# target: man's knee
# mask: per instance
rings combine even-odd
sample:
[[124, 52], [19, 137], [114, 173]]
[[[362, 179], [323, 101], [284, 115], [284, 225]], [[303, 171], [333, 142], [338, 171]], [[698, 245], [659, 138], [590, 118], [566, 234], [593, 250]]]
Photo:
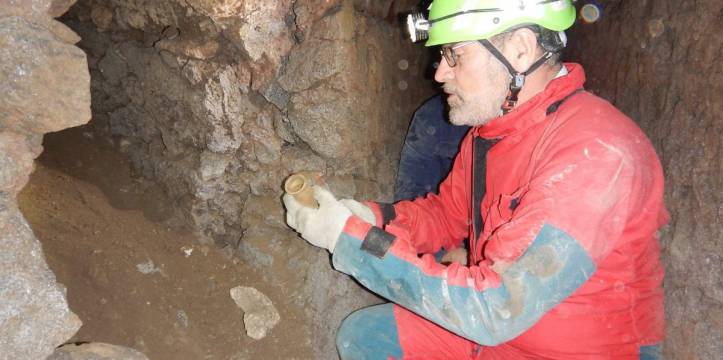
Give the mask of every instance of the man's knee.
[[402, 352], [399, 344], [398, 333], [392, 304], [383, 304], [361, 309], [349, 315], [342, 323], [337, 333], [336, 342], [338, 351], [341, 359], [385, 359], [389, 357], [401, 358]]
[[363, 313], [366, 309], [362, 309], [354, 312], [345, 318], [337, 332], [336, 341], [337, 348], [342, 358], [348, 358], [343, 355], [358, 343], [357, 337], [364, 336], [361, 333], [364, 328], [362, 323], [365, 321], [365, 317]]

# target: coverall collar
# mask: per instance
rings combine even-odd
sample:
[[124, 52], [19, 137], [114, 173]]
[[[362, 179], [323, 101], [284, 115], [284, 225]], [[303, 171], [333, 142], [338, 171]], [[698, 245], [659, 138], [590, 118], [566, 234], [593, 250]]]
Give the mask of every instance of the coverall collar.
[[523, 104], [504, 115], [494, 119], [488, 123], [474, 129], [475, 134], [480, 137], [489, 139], [505, 137], [526, 129], [535, 124], [545, 119], [547, 108], [553, 103], [565, 97], [577, 89], [582, 88], [585, 81], [585, 75], [584, 70], [581, 65], [574, 63], [563, 63], [568, 72], [565, 76], [558, 77], [550, 81], [544, 90], [533, 97]]

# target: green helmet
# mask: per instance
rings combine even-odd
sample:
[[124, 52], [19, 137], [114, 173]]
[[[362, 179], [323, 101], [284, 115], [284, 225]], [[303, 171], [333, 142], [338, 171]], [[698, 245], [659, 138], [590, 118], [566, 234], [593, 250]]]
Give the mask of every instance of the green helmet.
[[434, 0], [430, 6], [428, 26], [428, 40], [425, 45], [432, 46], [464, 41], [486, 39], [517, 26], [535, 24], [553, 31], [562, 31], [568, 28], [574, 23], [576, 16], [576, 10], [571, 0]]

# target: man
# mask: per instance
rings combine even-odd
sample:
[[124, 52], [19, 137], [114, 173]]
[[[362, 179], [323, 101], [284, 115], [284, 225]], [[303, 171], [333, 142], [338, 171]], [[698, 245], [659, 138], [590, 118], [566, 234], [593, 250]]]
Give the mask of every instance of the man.
[[[286, 195], [287, 223], [312, 244], [332, 251], [333, 267], [356, 278], [361, 284], [393, 302], [356, 311], [345, 320], [337, 334], [337, 346], [342, 359], [511, 359], [534, 358], [575, 359], [658, 359], [664, 328], [661, 281], [663, 275], [656, 232], [669, 218], [662, 201], [664, 177], [654, 149], [639, 127], [610, 104], [582, 90], [585, 76], [579, 64], [558, 64], [555, 58], [566, 41], [561, 32], [573, 24], [576, 11], [569, 0], [435, 0], [430, 8], [429, 21], [413, 20], [416, 30], [429, 29], [427, 46], [441, 45], [444, 57], [434, 77], [447, 92], [451, 123], [473, 125], [463, 142], [450, 174], [440, 186], [439, 194], [391, 205], [336, 200], [327, 189], [315, 188], [319, 209], [304, 208]], [[440, 249], [456, 249], [467, 236], [470, 240], [468, 266], [455, 263], [444, 267], [431, 256]]]

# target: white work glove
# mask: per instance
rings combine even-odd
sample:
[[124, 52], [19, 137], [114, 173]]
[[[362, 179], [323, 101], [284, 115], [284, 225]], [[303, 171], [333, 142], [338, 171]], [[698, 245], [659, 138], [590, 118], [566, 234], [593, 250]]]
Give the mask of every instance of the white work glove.
[[341, 199], [340, 202], [349, 209], [352, 213], [371, 225], [376, 225], [376, 217], [371, 209], [367, 206], [353, 199]]
[[347, 220], [353, 214], [350, 210], [335, 198], [331, 192], [322, 186], [314, 186], [314, 197], [319, 204], [319, 208], [315, 209], [301, 205], [293, 196], [286, 194], [283, 197], [283, 202], [287, 210], [286, 221], [289, 226], [300, 233], [301, 237], [313, 245], [324, 248], [332, 252]]

